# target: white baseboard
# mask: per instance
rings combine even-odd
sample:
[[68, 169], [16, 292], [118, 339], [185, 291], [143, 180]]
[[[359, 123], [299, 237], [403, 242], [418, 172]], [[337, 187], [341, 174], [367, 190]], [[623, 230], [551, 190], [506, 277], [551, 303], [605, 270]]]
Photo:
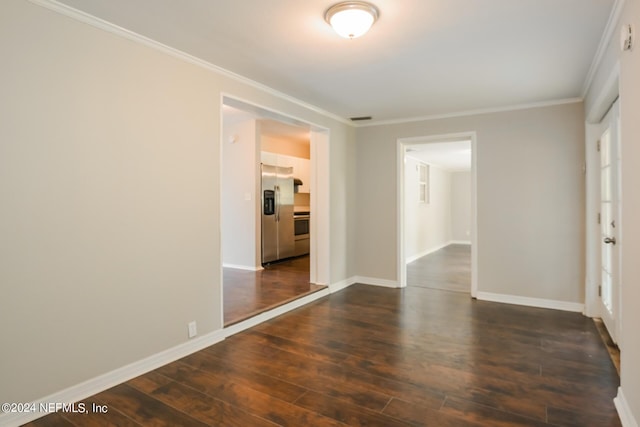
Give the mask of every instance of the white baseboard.
[[353, 277], [354, 283], [358, 283], [376, 286], [394, 288], [398, 288], [400, 287], [397, 281], [375, 278], [359, 276]]
[[449, 242], [449, 246], [450, 244], [467, 245], [471, 245], [472, 243], [471, 241], [457, 240], [453, 240]]
[[554, 309], [558, 310], [583, 313], [585, 304], [562, 301], [551, 300], [509, 295], [484, 292], [478, 292], [476, 298], [480, 300], [503, 303], [541, 308]]
[[[41, 404], [46, 407], [50, 403], [72, 403], [77, 402], [141, 375], [165, 365], [224, 340], [225, 335], [221, 329], [208, 334], [200, 336], [178, 345], [104, 374], [32, 402], [38, 410]], [[19, 426], [49, 414], [45, 412], [36, 412], [27, 413], [8, 413], [0, 414], [0, 425], [10, 427]]]
[[223, 267], [226, 268], [230, 268], [243, 270], [250, 271], [259, 271], [265, 269], [261, 266], [249, 266], [233, 264], [223, 263]]
[[623, 427], [640, 427], [637, 421], [634, 417], [627, 401], [623, 392], [622, 387], [619, 387], [617, 397], [613, 400]]
[[297, 299], [255, 316], [238, 323], [231, 325], [223, 330], [224, 336], [228, 337], [276, 317], [293, 310], [301, 307], [314, 301], [326, 296], [330, 293], [329, 288], [325, 288], [301, 298]]
[[356, 276], [349, 278], [329, 285], [329, 287], [330, 293], [334, 293], [344, 289], [356, 283]]

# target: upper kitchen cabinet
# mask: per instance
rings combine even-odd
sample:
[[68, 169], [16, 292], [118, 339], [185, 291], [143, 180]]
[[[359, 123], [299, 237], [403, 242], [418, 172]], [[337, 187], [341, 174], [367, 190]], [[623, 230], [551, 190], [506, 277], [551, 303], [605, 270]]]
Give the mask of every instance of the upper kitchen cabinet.
[[295, 158], [294, 177], [299, 178], [303, 184], [298, 186], [298, 193], [310, 193], [310, 160], [303, 158]]
[[264, 151], [262, 151], [261, 154], [261, 162], [268, 165], [279, 166], [278, 163], [278, 154]]
[[310, 160], [303, 158], [290, 156], [266, 151], [261, 151], [261, 159], [262, 163], [281, 167], [293, 167], [293, 177], [301, 180], [303, 184], [298, 186], [297, 191], [299, 193], [310, 193]]
[[284, 167], [293, 167], [294, 173], [294, 178], [300, 179], [303, 184], [298, 186], [297, 193], [310, 193], [310, 129], [267, 119], [257, 121], [258, 132], [260, 139], [261, 161], [264, 163]]

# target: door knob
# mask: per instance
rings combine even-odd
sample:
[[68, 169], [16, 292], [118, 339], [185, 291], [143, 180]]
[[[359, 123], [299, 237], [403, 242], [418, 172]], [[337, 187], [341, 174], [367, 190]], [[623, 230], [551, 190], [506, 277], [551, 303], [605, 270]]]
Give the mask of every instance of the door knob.
[[616, 240], [615, 237], [609, 238], [610, 237], [606, 237], [605, 239], [604, 237], [604, 243], [607, 244], [611, 244], [615, 245], [616, 244]]

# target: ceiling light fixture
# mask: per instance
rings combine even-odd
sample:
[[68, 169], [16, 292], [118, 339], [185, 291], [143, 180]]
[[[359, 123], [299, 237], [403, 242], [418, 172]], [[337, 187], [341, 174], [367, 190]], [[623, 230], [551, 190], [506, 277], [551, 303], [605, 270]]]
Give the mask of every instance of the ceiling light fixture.
[[369, 3], [360, 1], [345, 1], [332, 6], [325, 12], [325, 19], [333, 28], [337, 34], [345, 38], [356, 38], [366, 33], [379, 16], [378, 9], [373, 5]]

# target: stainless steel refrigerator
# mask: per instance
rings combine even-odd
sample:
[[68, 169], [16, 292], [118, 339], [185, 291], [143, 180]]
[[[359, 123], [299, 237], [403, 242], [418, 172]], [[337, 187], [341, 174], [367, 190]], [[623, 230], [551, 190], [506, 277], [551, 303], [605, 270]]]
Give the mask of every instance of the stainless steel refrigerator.
[[293, 167], [281, 167], [262, 164], [262, 264], [263, 264], [294, 256], [295, 252], [294, 229], [294, 192]]

